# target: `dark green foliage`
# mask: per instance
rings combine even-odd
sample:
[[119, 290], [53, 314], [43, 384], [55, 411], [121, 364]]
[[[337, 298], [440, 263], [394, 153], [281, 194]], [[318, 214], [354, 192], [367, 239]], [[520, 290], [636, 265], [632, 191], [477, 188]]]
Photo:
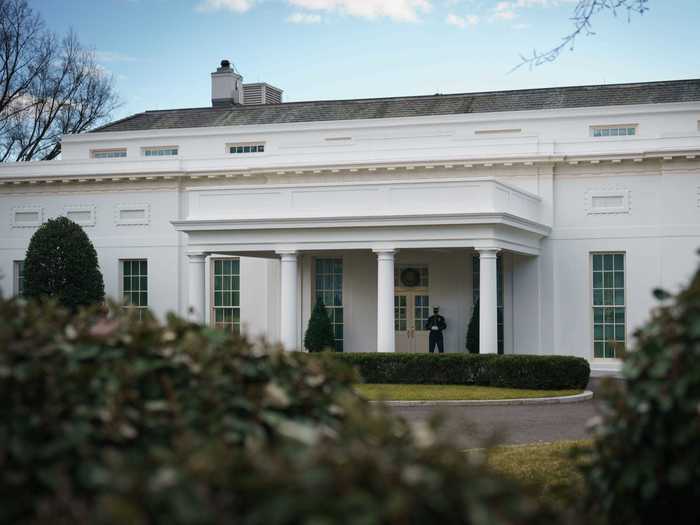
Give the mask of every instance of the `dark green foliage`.
[[318, 352], [330, 350], [335, 350], [335, 338], [331, 321], [325, 306], [322, 301], [318, 301], [315, 306], [310, 317], [306, 333], [304, 339], [304, 345], [307, 350], [311, 352]]
[[477, 300], [473, 307], [472, 315], [468, 327], [466, 342], [466, 347], [469, 352], [473, 354], [479, 354], [479, 301]]
[[[610, 522], [619, 524], [700, 523], [700, 370], [700, 270], [687, 289], [674, 298], [673, 304], [657, 309], [649, 323], [636, 334], [636, 349], [626, 354], [623, 369], [626, 385], [624, 389], [610, 386], [605, 394], [601, 422], [596, 428], [592, 454], [592, 466], [585, 472], [591, 495], [589, 505], [609, 518]], [[657, 292], [657, 297], [666, 298], [667, 294]]]
[[113, 524], [240, 524], [244, 525], [345, 524], [405, 524], [536, 525], [558, 523], [559, 518], [532, 498], [526, 490], [494, 473], [434, 433], [429, 426], [411, 427], [382, 408], [365, 403], [353, 391], [354, 373], [329, 354], [282, 353], [254, 346], [237, 336], [170, 317], [163, 326], [151, 317], [134, 324], [117, 312], [107, 315], [86, 309], [72, 319], [67, 311], [47, 304], [11, 300], [0, 304], [0, 523]]
[[24, 296], [28, 298], [50, 296], [73, 311], [79, 307], [99, 303], [104, 300], [104, 286], [98, 263], [97, 254], [90, 240], [81, 227], [66, 217], [59, 217], [49, 220], [37, 229], [32, 237], [26, 254], [25, 267]]
[[470, 384], [511, 388], [538, 389], [583, 389], [587, 385], [590, 374], [590, 367], [586, 359], [569, 356], [505, 355], [460, 354], [462, 353], [436, 355], [424, 354], [346, 353], [336, 357], [356, 367], [365, 382], [371, 383], [418, 384]]

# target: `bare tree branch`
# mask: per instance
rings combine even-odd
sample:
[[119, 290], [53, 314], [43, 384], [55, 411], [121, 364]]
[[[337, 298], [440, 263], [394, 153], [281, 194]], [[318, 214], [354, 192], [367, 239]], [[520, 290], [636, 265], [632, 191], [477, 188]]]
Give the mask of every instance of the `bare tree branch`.
[[60, 139], [63, 134], [83, 132], [104, 122], [119, 103], [111, 76], [96, 64], [94, 53], [82, 47], [76, 35], [71, 32], [60, 40], [46, 29], [40, 17], [29, 8], [26, 0], [0, 0], [0, 162], [54, 159], [60, 154]]
[[573, 24], [573, 30], [561, 39], [561, 43], [547, 51], [541, 52], [534, 49], [530, 55], [520, 55], [521, 62], [510, 71], [512, 72], [526, 65], [529, 69], [555, 61], [566, 48], [573, 51], [577, 38], [582, 35], [589, 36], [594, 34], [592, 22], [596, 15], [604, 11], [612, 12], [615, 17], [620, 12], [625, 12], [628, 20], [635, 14], [642, 15], [650, 9], [647, 5], [650, 0], [579, 0], [575, 7], [571, 20]]

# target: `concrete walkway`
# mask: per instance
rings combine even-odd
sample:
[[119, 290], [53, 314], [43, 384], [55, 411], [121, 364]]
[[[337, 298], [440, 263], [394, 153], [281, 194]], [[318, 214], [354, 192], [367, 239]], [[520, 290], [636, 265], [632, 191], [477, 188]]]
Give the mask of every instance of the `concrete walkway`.
[[589, 437], [586, 431], [586, 424], [589, 419], [596, 415], [595, 400], [571, 404], [496, 406], [453, 407], [448, 406], [392, 407], [393, 412], [411, 422], [426, 420], [437, 413], [442, 414], [446, 419], [443, 431], [455, 439], [457, 444], [466, 448], [480, 447], [486, 439], [495, 434], [499, 437], [498, 442], [502, 444], [522, 444], [526, 443], [584, 439]]

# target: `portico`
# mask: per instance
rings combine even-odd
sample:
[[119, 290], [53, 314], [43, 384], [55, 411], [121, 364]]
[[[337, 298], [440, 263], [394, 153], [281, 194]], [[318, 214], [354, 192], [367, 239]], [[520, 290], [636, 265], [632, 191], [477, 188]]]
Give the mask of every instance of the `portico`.
[[[205, 320], [206, 305], [204, 261], [209, 254], [279, 259], [279, 340], [287, 350], [301, 348], [304, 326], [303, 310], [312, 307], [311, 263], [301, 263], [304, 258], [350, 257], [366, 262], [369, 254], [374, 258], [372, 288], [376, 287], [376, 298], [371, 298], [364, 265], [364, 277], [351, 278], [352, 268], [342, 277], [343, 287], [350, 289], [363, 282], [363, 292], [354, 294], [353, 309], [376, 310], [376, 352], [395, 352], [398, 334], [403, 331], [413, 338], [420, 336], [423, 309], [441, 297], [448, 301], [453, 294], [465, 304], [471, 305], [471, 291], [450, 285], [451, 275], [440, 275], [444, 289], [441, 293], [410, 294], [412, 304], [400, 304], [408, 295], [397, 293], [397, 260], [406, 254], [424, 261], [416, 267], [429, 270], [431, 258], [461, 258], [466, 262], [460, 272], [470, 273], [468, 254], [478, 254], [479, 261], [478, 288], [480, 295], [480, 353], [497, 353], [497, 255], [503, 253], [536, 257], [540, 250], [540, 239], [549, 232], [539, 221], [539, 197], [489, 178], [469, 180], [446, 180], [439, 183], [418, 181], [382, 183], [309, 185], [256, 188], [229, 188], [195, 187], [188, 189], [189, 214], [186, 220], [172, 222], [176, 229], [188, 235], [190, 308], [197, 320]], [[460, 318], [454, 330], [465, 330], [466, 319]], [[353, 321], [346, 310], [344, 319], [345, 329]], [[355, 351], [372, 351], [367, 342]], [[397, 318], [405, 311], [409, 312], [410, 320]], [[235, 217], [231, 217], [227, 209], [236, 209]], [[368, 203], [377, 207], [368, 210]]]

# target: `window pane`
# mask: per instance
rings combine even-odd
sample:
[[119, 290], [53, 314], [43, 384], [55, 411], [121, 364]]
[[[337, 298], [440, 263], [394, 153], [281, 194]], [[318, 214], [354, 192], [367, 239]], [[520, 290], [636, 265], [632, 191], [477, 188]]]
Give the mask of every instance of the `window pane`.
[[594, 309], [594, 322], [597, 323], [601, 323], [603, 320], [603, 309], [601, 308], [598, 308]]
[[602, 342], [596, 342], [594, 346], [594, 356], [597, 358], [603, 358], [604, 356], [604, 343]]
[[596, 271], [602, 271], [603, 267], [602, 260], [602, 255], [593, 255], [593, 270]]
[[603, 294], [602, 290], [594, 290], [593, 295], [593, 303], [594, 305], [599, 306], [603, 304]]
[[601, 272], [594, 271], [593, 276], [593, 287], [596, 288], [602, 288], [603, 284], [603, 273]]
[[613, 266], [614, 256], [610, 254], [606, 254], [605, 256], [604, 254], [603, 266], [604, 264], [604, 270], [613, 270]]

